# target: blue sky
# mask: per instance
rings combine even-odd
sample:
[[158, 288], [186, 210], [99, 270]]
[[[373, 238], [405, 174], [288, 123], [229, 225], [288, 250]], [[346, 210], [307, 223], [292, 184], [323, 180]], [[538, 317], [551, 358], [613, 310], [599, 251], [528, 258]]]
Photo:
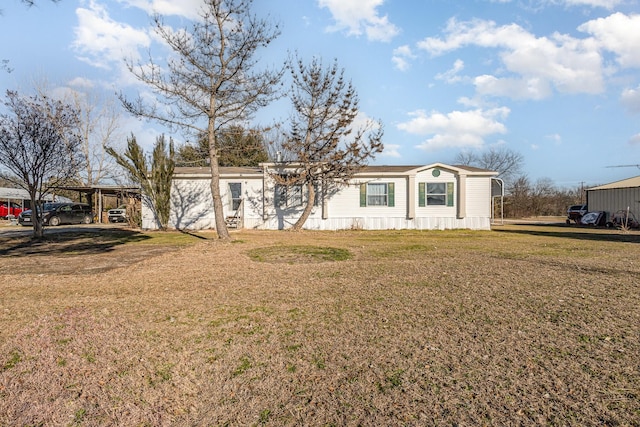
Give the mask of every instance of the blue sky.
[[[305, 60], [318, 55], [328, 66], [335, 57], [359, 92], [361, 112], [368, 117], [382, 120], [385, 127], [385, 152], [376, 159], [375, 164], [426, 164], [436, 162], [452, 162], [458, 151], [505, 147], [523, 154], [525, 172], [532, 181], [548, 177], [561, 187], [602, 184], [640, 174], [638, 167], [614, 168], [609, 166], [640, 164], [640, 0], [434, 0], [254, 0], [255, 12], [281, 23], [282, 35], [266, 50], [260, 51], [261, 64], [280, 65], [290, 51], [297, 51]], [[30, 91], [34, 81], [45, 79], [54, 86], [101, 88], [109, 93], [144, 91], [125, 68], [124, 56], [144, 59], [147, 48], [160, 57], [164, 52], [151, 31], [149, 14], [155, 10], [187, 25], [195, 15], [201, 0], [62, 0], [57, 4], [42, 0], [30, 10], [17, 0], [4, 1], [0, 25], [0, 58], [10, 60], [11, 73], [0, 70], [0, 89]], [[123, 134], [135, 133], [144, 144], [151, 144], [160, 128], [128, 117], [123, 122]], [[256, 124], [265, 126], [288, 117], [288, 104], [283, 99], [255, 117]]]

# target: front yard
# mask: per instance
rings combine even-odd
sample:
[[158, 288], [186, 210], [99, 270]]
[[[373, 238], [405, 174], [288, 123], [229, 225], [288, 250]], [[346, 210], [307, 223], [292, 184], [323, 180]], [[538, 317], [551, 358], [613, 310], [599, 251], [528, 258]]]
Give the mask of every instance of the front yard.
[[237, 232], [232, 244], [213, 240], [213, 234], [147, 233], [61, 238], [35, 246], [29, 242], [0, 237], [0, 425], [543, 425], [640, 425], [640, 234], [566, 227], [504, 225], [490, 232], [454, 231]]

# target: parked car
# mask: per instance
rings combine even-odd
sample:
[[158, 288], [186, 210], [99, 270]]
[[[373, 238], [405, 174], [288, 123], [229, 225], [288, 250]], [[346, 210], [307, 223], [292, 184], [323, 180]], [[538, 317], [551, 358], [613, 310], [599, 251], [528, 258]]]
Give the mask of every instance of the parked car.
[[0, 203], [0, 218], [6, 218], [10, 215], [17, 217], [23, 210], [21, 205], [14, 202], [9, 202], [5, 201]]
[[113, 223], [122, 222], [127, 222], [127, 212], [126, 205], [124, 205], [117, 208], [108, 210], [108, 221]]
[[[45, 203], [43, 206], [42, 220], [44, 225], [55, 226], [62, 224], [89, 224], [93, 222], [93, 213], [91, 208], [88, 204], [78, 203]], [[33, 224], [32, 215], [32, 210], [22, 211], [18, 218], [18, 222], [24, 226], [29, 226]]]
[[593, 226], [606, 226], [606, 216], [607, 218], [606, 212], [602, 211], [594, 211], [592, 212], [587, 212], [581, 217], [579, 221], [580, 225]]
[[640, 228], [640, 224], [633, 213], [633, 212], [625, 210], [619, 210], [612, 214], [609, 220], [606, 224], [608, 227], [623, 228]]
[[581, 219], [587, 212], [587, 204], [581, 205], [574, 205], [569, 207], [567, 211], [567, 215], [568, 217], [566, 221], [567, 225], [571, 223], [569, 222], [573, 221], [577, 224], [579, 224]]

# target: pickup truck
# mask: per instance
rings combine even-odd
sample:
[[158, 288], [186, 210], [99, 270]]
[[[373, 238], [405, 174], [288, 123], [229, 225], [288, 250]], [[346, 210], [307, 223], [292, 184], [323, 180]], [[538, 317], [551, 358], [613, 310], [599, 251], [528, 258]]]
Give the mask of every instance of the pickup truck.
[[113, 209], [108, 210], [108, 221], [112, 223], [123, 222], [127, 222], [127, 211], [126, 206], [120, 206], [120, 207]]

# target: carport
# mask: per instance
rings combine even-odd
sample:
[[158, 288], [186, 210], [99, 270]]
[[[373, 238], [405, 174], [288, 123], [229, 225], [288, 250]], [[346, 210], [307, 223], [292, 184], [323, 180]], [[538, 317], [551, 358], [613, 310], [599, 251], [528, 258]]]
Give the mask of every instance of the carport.
[[[30, 209], [30, 196], [26, 189], [0, 187], [0, 203], [6, 203], [8, 207], [13, 203], [18, 204], [21, 209]], [[42, 199], [45, 201], [55, 201], [70, 202], [70, 199], [54, 194], [46, 194]]]
[[97, 223], [103, 223], [103, 207], [106, 205], [105, 198], [111, 197], [116, 199], [116, 206], [123, 204], [135, 204], [136, 210], [140, 210], [141, 192], [139, 188], [135, 187], [100, 185], [92, 186], [62, 186], [57, 188], [61, 190], [77, 192], [80, 200], [92, 205], [95, 212], [100, 213], [97, 217]]

